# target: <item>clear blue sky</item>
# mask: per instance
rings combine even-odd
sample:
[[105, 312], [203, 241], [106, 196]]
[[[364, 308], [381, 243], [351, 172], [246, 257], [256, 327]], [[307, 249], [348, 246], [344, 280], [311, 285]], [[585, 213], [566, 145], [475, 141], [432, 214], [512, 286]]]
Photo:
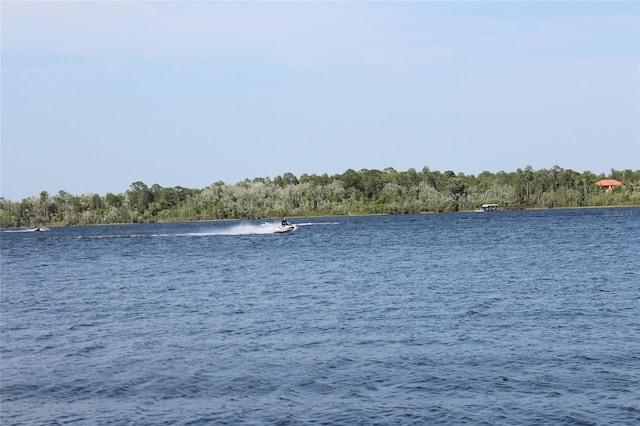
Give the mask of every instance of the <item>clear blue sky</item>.
[[515, 170], [531, 165], [534, 169], [560, 167], [597, 173], [640, 168], [640, 12], [639, 2], [181, 2], [24, 2], [2, 1], [1, 196], [14, 201], [48, 191], [52, 196], [63, 190], [75, 195], [123, 193], [136, 181], [170, 187], [203, 188], [219, 180], [231, 184], [243, 180], [285, 174], [337, 174], [349, 169], [447, 170], [469, 174]]

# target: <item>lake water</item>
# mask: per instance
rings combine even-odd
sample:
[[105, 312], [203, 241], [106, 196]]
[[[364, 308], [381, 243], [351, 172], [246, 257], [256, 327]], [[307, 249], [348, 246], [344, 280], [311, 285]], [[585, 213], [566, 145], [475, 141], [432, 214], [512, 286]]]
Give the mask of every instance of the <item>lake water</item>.
[[1, 232], [1, 390], [0, 421], [1, 425], [90, 424], [154, 425], [259, 424], [397, 424], [593, 424], [640, 425], [640, 208], [619, 208], [298, 219], [290, 219], [298, 228], [290, 234], [274, 234], [254, 221], [51, 228], [44, 232]]

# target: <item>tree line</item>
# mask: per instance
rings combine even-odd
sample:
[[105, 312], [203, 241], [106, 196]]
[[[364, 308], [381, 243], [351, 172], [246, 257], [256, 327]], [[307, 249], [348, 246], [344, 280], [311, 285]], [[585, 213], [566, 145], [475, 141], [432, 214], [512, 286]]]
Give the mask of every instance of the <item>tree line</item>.
[[[366, 169], [355, 171], [350, 169], [341, 174], [329, 175], [304, 174], [299, 177], [287, 172], [274, 178], [257, 178], [232, 184], [216, 182], [203, 189], [175, 187], [148, 186], [141, 181], [133, 182], [124, 193], [100, 195], [96, 194], [73, 195], [61, 190], [53, 196], [46, 192], [16, 202], [0, 198], [0, 227], [28, 227], [54, 225], [75, 225], [233, 219], [255, 219], [288, 216], [298, 217], [373, 214], [400, 214], [430, 212], [450, 212], [471, 210], [485, 203], [495, 203], [506, 209], [576, 207], [587, 206], [640, 205], [640, 170], [612, 170], [610, 175], [579, 172], [555, 166], [550, 169], [533, 170], [531, 166], [512, 172], [483, 172], [476, 176], [462, 173], [432, 171], [426, 166], [420, 172], [413, 169], [400, 172], [388, 167], [384, 170]], [[605, 178], [616, 179], [624, 184], [609, 193], [595, 183]]]

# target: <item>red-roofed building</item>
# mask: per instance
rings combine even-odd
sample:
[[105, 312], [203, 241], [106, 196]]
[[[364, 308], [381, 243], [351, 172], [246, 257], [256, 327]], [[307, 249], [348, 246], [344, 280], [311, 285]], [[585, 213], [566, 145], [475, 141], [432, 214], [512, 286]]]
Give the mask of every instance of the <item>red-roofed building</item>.
[[605, 179], [597, 182], [594, 184], [601, 187], [605, 187], [606, 188], [605, 193], [608, 193], [614, 190], [614, 188], [618, 187], [622, 185], [622, 183], [614, 179]]

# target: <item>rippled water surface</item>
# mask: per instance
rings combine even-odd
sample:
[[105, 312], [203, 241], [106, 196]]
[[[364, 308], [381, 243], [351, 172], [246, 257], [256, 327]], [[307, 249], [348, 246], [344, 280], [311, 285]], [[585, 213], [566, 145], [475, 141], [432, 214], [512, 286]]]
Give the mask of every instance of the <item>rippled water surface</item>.
[[640, 424], [640, 208], [621, 208], [305, 219], [291, 220], [298, 228], [289, 234], [275, 234], [257, 222], [230, 222], [55, 228], [42, 232], [1, 232], [0, 424], [405, 424]]

